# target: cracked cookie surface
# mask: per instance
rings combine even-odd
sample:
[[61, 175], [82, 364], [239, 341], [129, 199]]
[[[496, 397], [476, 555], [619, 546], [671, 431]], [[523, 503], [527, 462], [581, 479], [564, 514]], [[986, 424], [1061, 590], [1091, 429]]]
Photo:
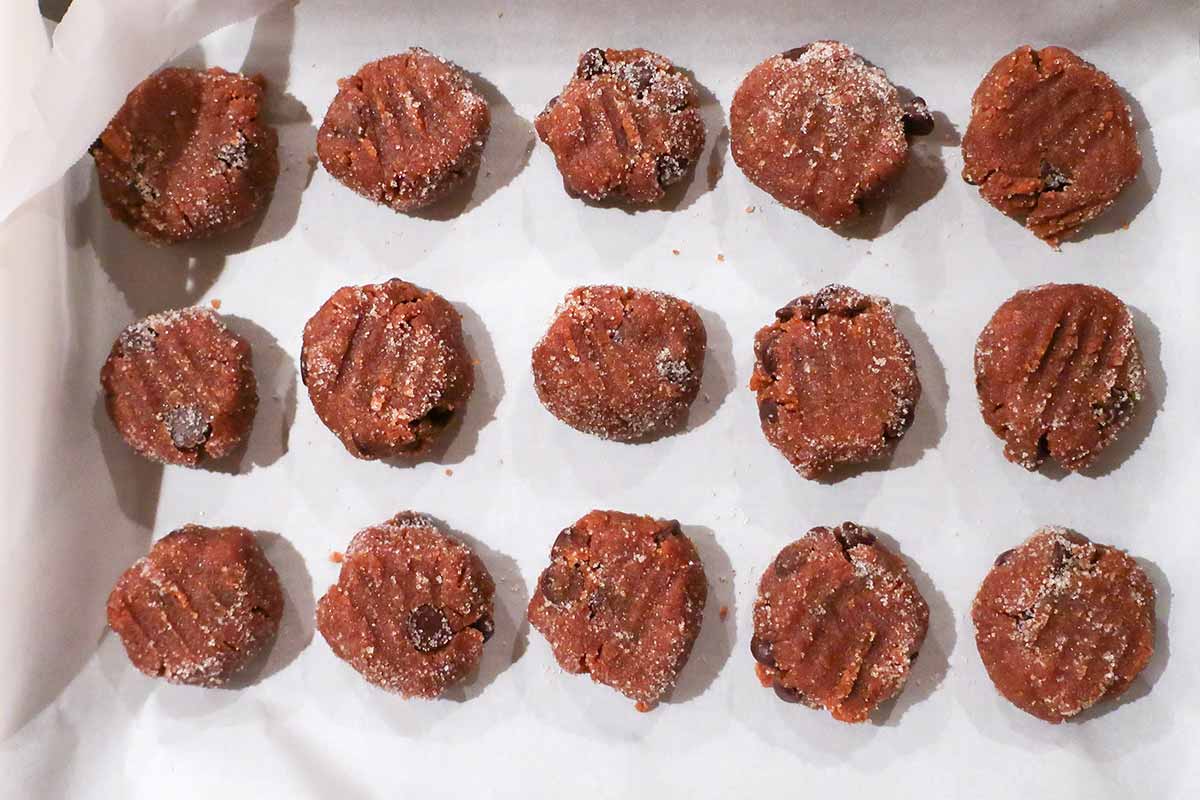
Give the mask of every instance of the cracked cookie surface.
[[589, 673], [594, 681], [611, 687], [637, 702], [639, 710], [648, 710], [673, 688], [698, 636], [707, 595], [705, 572], [694, 546], [676, 522], [612, 511], [592, 511], [559, 534], [550, 553], [550, 563], [540, 576], [528, 609], [529, 622], [547, 639], [560, 666], [569, 673]]
[[535, 387], [540, 401], [556, 418], [585, 433], [621, 441], [638, 441], [678, 429], [700, 389], [706, 345], [706, 332], [700, 316], [689, 303], [659, 292], [614, 286], [587, 286], [574, 289], [565, 297], [547, 331], [533, 350], [531, 361]]
[[691, 79], [664, 56], [644, 49], [624, 50], [593, 48], [581, 54], [575, 74], [559, 95], [551, 100], [534, 121], [539, 137], [553, 152], [567, 192], [597, 201], [612, 197], [636, 204], [651, 204], [663, 198], [666, 188], [682, 180], [698, 159], [706, 137]]
[[144, 457], [167, 464], [190, 466], [229, 455], [244, 441], [251, 428], [258, 400], [249, 344], [225, 327], [216, 313], [198, 306], [155, 314], [126, 328], [117, 338], [99, 375], [109, 417], [128, 445]]
[[997, 61], [973, 95], [971, 119], [963, 139], [964, 181], [978, 186], [982, 196], [997, 209], [1019, 220], [1040, 239], [1056, 247], [1113, 203], [1118, 194], [1135, 179], [1142, 161], [1131, 109], [1114, 82], [1106, 74], [1063, 47], [1049, 47], [1038, 50], [1023, 45]]
[[811, 295], [800, 296], [776, 312], [776, 320], [755, 334], [755, 366], [749, 388], [756, 393], [761, 426], [766, 437], [805, 478], [814, 479], [829, 475], [837, 466], [866, 463], [886, 457], [911, 425], [921, 390], [912, 349], [895, 325], [890, 302], [884, 298], [865, 295], [847, 286], [830, 285]]
[[188, 525], [156, 541], [148, 555], [138, 560], [121, 575], [107, 601], [107, 624], [118, 634], [133, 665], [143, 673], [175, 683], [202, 686], [221, 686], [274, 639], [281, 620], [284, 602], [277, 575], [252, 533], [239, 527], [211, 528]]
[[1005, 458], [1030, 470], [1037, 470], [1048, 457], [1071, 472], [1086, 468], [1132, 418], [1145, 390], [1145, 371], [1130, 312], [1118, 298], [1102, 288], [1080, 284], [1047, 284], [1019, 292], [1000, 307], [979, 336], [975, 351], [976, 385], [983, 419], [1005, 443]]
[[146, 240], [159, 245], [213, 236], [239, 227], [250, 221], [272, 196], [279, 169], [276, 131], [260, 119], [266, 84], [261, 76], [247, 77], [213, 67], [206, 71], [177, 68], [163, 69], [134, 88], [121, 108], [90, 149], [98, 172], [101, 195], [112, 216]]
[[353, 75], [338, 81], [339, 89], [326, 114], [317, 136], [317, 154], [323, 166], [335, 179], [362, 196], [400, 212], [413, 211], [435, 203], [477, 172], [491, 122], [489, 107], [462, 69], [422, 48], [415, 48], [366, 64]]
[[906, 108], [883, 70], [864, 61], [853, 49], [837, 41], [818, 41], [769, 58], [749, 72], [736, 92], [730, 110], [731, 151], [735, 162], [750, 181], [784, 205], [802, 212], [822, 226], [835, 227], [861, 215], [866, 202], [879, 197], [907, 163], [909, 137], [931, 133], [934, 123], [922, 98], [915, 98]]
[[318, 416], [356, 458], [369, 459], [418, 454], [428, 449], [462, 410], [473, 388], [474, 368], [465, 346], [459, 314], [444, 298], [396, 278], [384, 283], [344, 287], [335, 292], [305, 325], [301, 358], [301, 376]]
[[760, 683], [774, 689], [781, 700], [826, 709], [835, 719], [845, 722], [864, 722], [878, 706], [901, 692], [926, 634], [929, 610], [902, 560], [878, 542], [873, 534], [849, 521], [835, 528], [819, 527], [782, 549], [762, 576], [753, 614], [754, 632], [750, 645]]
[[1045, 721], [1057, 724], [1102, 700], [1118, 697], [1146, 666], [1154, 652], [1155, 589], [1142, 568], [1124, 551], [1092, 542], [1080, 534], [1060, 527], [1043, 527], [1021, 545], [1000, 555], [981, 585], [972, 608], [978, 652], [996, 689], [1015, 706]]
[[484, 645], [494, 631], [494, 582], [480, 558], [462, 542], [442, 532], [433, 518], [414, 512], [403, 512], [388, 521], [356, 533], [345, 553], [338, 580], [319, 601], [316, 613], [318, 629], [337, 656], [348, 663], [370, 683], [405, 697], [434, 698], [465, 678], [478, 666]]

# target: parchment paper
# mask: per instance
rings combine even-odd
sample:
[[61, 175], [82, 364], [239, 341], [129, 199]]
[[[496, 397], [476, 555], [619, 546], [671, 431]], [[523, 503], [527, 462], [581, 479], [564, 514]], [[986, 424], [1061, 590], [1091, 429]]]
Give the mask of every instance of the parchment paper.
[[[0, 227], [0, 346], [4, 575], [0, 585], [0, 797], [514, 797], [519, 796], [1194, 797], [1200, 786], [1195, 750], [1200, 728], [1196, 506], [1197, 289], [1197, 10], [1194, 3], [955, 2], [906, 5], [823, 0], [745, 4], [359, 2], [291, 3], [188, 45], [237, 10], [252, 14], [270, 3], [215, 3], [187, 22], [167, 14], [113, 42], [102, 25], [77, 25], [68, 51], [50, 59], [27, 14], [1, 30], [6, 64], [26, 64], [27, 107], [45, 109], [41, 148], [17, 193], [4, 157], [3, 201], [49, 186]], [[86, 157], [51, 187], [58, 155], [81, 152], [133, 82], [180, 48], [179, 63], [263, 72], [270, 83], [269, 114], [279, 128], [283, 170], [269, 211], [251, 228], [215, 242], [158, 250], [107, 218]], [[994, 692], [975, 651], [969, 603], [995, 555], [1051, 522], [1136, 554], [1158, 588], [1158, 653], [1126, 696], [1058, 727], [1019, 712]], [[743, 74], [767, 55], [826, 36], [847, 41], [938, 111], [936, 135], [920, 143], [888, 209], [847, 237], [821, 229], [751, 186], [729, 158], [723, 115]], [[748, 649], [756, 580], [776, 551], [812, 526], [850, 519], [875, 528], [907, 558], [931, 607], [931, 628], [908, 688], [870, 724], [847, 727], [758, 687]], [[1109, 72], [1132, 98], [1145, 172], [1085, 238], [1055, 253], [984, 203], [960, 178], [959, 140], [977, 81], [999, 56], [1022, 43], [1067, 45]], [[1149, 368], [1150, 396], [1119, 442], [1088, 475], [1030, 474], [1006, 462], [977, 409], [970, 361], [975, 337], [995, 308], [1017, 289], [1052, 280], [1104, 285], [1130, 304]], [[609, 689], [560, 671], [522, 611], [557, 531], [594, 507], [679, 518], [699, 548], [711, 583], [704, 630], [672, 700], [646, 715]], [[802, 480], [762, 438], [748, 381], [753, 333], [789, 298], [837, 280], [891, 298], [918, 358], [924, 397], [892, 463], [831, 485]], [[461, 310], [479, 381], [461, 429], [436, 460], [409, 467], [354, 461], [315, 417], [296, 370], [302, 324], [336, 287], [398, 276], [440, 292]], [[475, 545], [498, 582], [497, 629], [476, 680], [444, 701], [404, 701], [368, 686], [313, 633], [312, 606], [338, 572], [328, 558], [359, 529], [409, 507], [431, 513]], [[711, 343], [702, 392], [685, 433], [639, 447], [603, 442], [565, 428], [539, 406], [528, 373], [529, 352], [561, 296], [573, 285], [608, 281], [670, 291], [700, 307]], [[137, 674], [103, 623], [103, 602], [116, 576], [156, 538], [187, 522], [242, 525], [260, 532], [288, 596], [280, 641], [237, 690], [172, 687]], [[370, 205], [313, 167], [315, 130], [341, 78], [365, 62], [418, 43], [478, 74], [494, 122], [479, 180], [444, 206], [410, 218]], [[529, 121], [566, 81], [578, 52], [593, 45], [652, 47], [693, 71], [702, 92], [709, 145], [695, 174], [667, 209], [630, 213], [569, 200]], [[150, 311], [213, 300], [253, 347], [262, 404], [242, 460], [224, 470], [161, 469], [132, 455], [113, 431], [100, 403], [96, 374], [116, 333]], [[30, 120], [3, 115], [0, 144]], [[98, 3], [77, 0], [62, 30]]]

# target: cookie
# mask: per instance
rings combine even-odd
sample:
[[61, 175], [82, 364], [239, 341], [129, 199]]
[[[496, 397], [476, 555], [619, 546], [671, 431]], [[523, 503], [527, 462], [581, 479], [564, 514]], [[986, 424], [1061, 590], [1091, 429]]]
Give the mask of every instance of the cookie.
[[695, 309], [686, 302], [659, 292], [614, 286], [588, 286], [575, 288], [565, 297], [547, 331], [532, 352], [532, 371], [539, 400], [554, 416], [576, 429], [603, 438], [625, 441], [643, 440], [676, 429], [684, 421], [701, 385], [706, 339], [704, 324]]
[[760, 682], [787, 703], [802, 703], [816, 709], [824, 708], [838, 721], [853, 723], [866, 721], [881, 704], [901, 693], [928, 629], [929, 609], [901, 558], [884, 547], [872, 533], [848, 521], [834, 528], [817, 527], [782, 549], [762, 576], [753, 613], [754, 632], [749, 646]]
[[859, 216], [868, 202], [880, 196], [906, 165], [910, 137], [931, 133], [934, 121], [921, 97], [903, 105], [884, 71], [866, 62], [851, 48], [837, 41], [818, 41], [769, 58], [750, 71], [736, 91], [730, 110], [731, 148], [733, 159], [749, 180], [788, 208], [800, 211], [822, 226], [834, 228]]
[[760, 330], [755, 338], [755, 366], [749, 388], [756, 393], [762, 430], [767, 438], [805, 478], [816, 479], [828, 475], [838, 466], [872, 462], [888, 456], [911, 425], [921, 389], [911, 346], [895, 325], [889, 300], [863, 294], [846, 286], [830, 285], [811, 295], [800, 296], [776, 312], [776, 321]]
[[1100, 701], [1119, 697], [1149, 662], [1154, 650], [1155, 616], [1155, 588], [1141, 567], [1125, 552], [1109, 546], [1095, 544], [1082, 535], [1061, 527], [1044, 527], [1019, 546], [1000, 555], [982, 583], [972, 608], [978, 650], [989, 676], [1000, 694], [1024, 711], [1047, 722], [1060, 723]]
[[962, 143], [964, 181], [978, 186], [982, 197], [1002, 212], [1021, 221], [1035, 235], [1055, 248], [1104, 211], [1137, 176], [1142, 161], [1131, 110], [1115, 83], [1108, 76], [1064, 47], [1049, 47], [1038, 50], [1026, 45], [999, 59], [973, 94], [971, 118]]
[[635, 204], [652, 204], [663, 198], [666, 188], [680, 181], [698, 160], [706, 137], [691, 79], [664, 56], [644, 49], [623, 50], [592, 48], [582, 54], [571, 80], [534, 120], [538, 135], [554, 154], [567, 193], [594, 201], [612, 199]]
[[468, 546], [439, 530], [437, 522], [422, 514], [404, 511], [388, 521], [356, 533], [343, 558], [339, 579], [317, 603], [317, 628], [337, 656], [349, 664], [373, 685], [407, 697], [435, 698], [476, 670], [484, 645], [494, 632], [494, 582], [484, 565]]
[[166, 464], [193, 466], [231, 454], [249, 434], [258, 402], [250, 346], [223, 324], [217, 314], [206, 308], [194, 307], [155, 314], [126, 328], [115, 341], [99, 375], [108, 414], [127, 444], [142, 456]]
[[975, 350], [976, 387], [984, 420], [1005, 443], [1005, 458], [1030, 470], [1037, 470], [1048, 456], [1068, 471], [1085, 469], [1131, 419], [1145, 389], [1145, 371], [1130, 312], [1118, 298], [1100, 287], [1078, 284], [1047, 284], [1019, 292], [1001, 306], [980, 335]]
[[694, 545], [683, 533], [678, 523], [613, 511], [592, 511], [559, 534], [550, 552], [550, 564], [541, 574], [528, 608], [529, 622], [547, 639], [560, 666], [571, 674], [583, 673], [636, 701], [639, 710], [649, 710], [671, 689], [688, 658], [700, 628], [707, 592], [705, 573]]
[[419, 47], [363, 65], [354, 75], [338, 81], [338, 89], [317, 135], [317, 156], [331, 176], [360, 195], [402, 213], [432, 205], [477, 172], [491, 122], [489, 107], [462, 69]]
[[385, 283], [341, 288], [330, 297], [304, 327], [301, 357], [301, 375], [317, 415], [356, 458], [367, 459], [418, 454], [428, 449], [463, 408], [473, 388], [473, 365], [465, 347], [459, 314], [442, 296], [393, 278]]
[[146, 240], [159, 245], [210, 237], [238, 228], [253, 219], [270, 200], [279, 171], [276, 131], [260, 119], [266, 84], [261, 76], [246, 77], [214, 67], [206, 71], [178, 68], [166, 68], [135, 87], [120, 110], [90, 148], [98, 172], [101, 196], [111, 215]]
[[133, 665], [144, 674], [174, 683], [210, 687], [223, 685], [274, 640], [282, 617], [284, 601], [278, 577], [252, 533], [240, 527], [210, 528], [190, 524], [165, 536], [120, 576], [107, 601], [108, 626], [119, 636]]

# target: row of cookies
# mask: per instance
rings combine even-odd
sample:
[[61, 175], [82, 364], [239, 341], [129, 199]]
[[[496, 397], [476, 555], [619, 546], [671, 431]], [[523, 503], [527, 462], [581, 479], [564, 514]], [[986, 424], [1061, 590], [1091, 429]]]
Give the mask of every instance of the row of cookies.
[[[1046, 527], [995, 560], [971, 607], [979, 655], [998, 692], [1019, 708], [1055, 724], [1126, 690], [1154, 653], [1155, 588], [1141, 567], [1126, 553], [1062, 528]], [[903, 689], [926, 635], [930, 611], [904, 561], [869, 531], [848, 521], [834, 528], [818, 527], [782, 549], [760, 577], [749, 646], [760, 682], [784, 701], [826, 709], [837, 721], [862, 722]], [[558, 534], [526, 611], [530, 624], [544, 636], [561, 668], [614, 688], [647, 712], [671, 693], [699, 634], [707, 598], [707, 580], [699, 554], [677, 522], [612, 511], [592, 511]], [[343, 557], [339, 577], [317, 604], [316, 626], [334, 653], [374, 685], [407, 697], [434, 698], [471, 676], [495, 628], [493, 580], [479, 556], [426, 515], [406, 511], [354, 535]], [[206, 528], [192, 525], [170, 533], [120, 576], [107, 602], [107, 618], [138, 670], [178, 684], [220, 686], [272, 643], [282, 617], [284, 602], [277, 575], [253, 535], [242, 528]]]
[[[753, 184], [825, 227], [843, 226], [861, 215], [866, 204], [882, 197], [906, 165], [911, 138], [932, 132], [935, 118], [919, 96], [905, 102], [884, 72], [838, 41], [819, 41], [770, 57], [747, 73], [730, 106], [730, 148], [734, 161]], [[983, 198], [1055, 247], [1101, 213], [1137, 175], [1142, 160], [1130, 107], [1110, 77], [1065, 48], [1021, 46], [997, 61], [974, 93], [971, 119], [963, 140], [964, 180], [979, 187]], [[215, 235], [245, 224], [269, 201], [279, 169], [275, 131], [261, 119], [265, 82], [214, 68], [204, 72], [171, 67], [137, 86], [91, 149], [99, 172], [102, 196], [114, 217], [157, 245]], [[436, 203], [477, 172], [491, 123], [489, 105], [460, 68], [418, 47], [367, 64], [341, 82], [317, 135], [316, 152], [327, 172], [356, 193], [406, 213]], [[537, 133], [553, 152], [567, 193], [594, 201], [654, 204], [695, 166], [707, 137], [692, 79], [664, 56], [645, 50], [591, 49], [582, 54], [569, 82], [535, 119]]]
[[[1144, 368], [1130, 312], [1116, 296], [1096, 286], [1047, 284], [1017, 293], [997, 310], [979, 337], [975, 352], [975, 380], [983, 419], [1004, 442], [1007, 459], [1034, 471], [1049, 457], [1071, 472], [1086, 467], [1132, 418], [1145, 388]], [[886, 459], [913, 422], [921, 389], [914, 352], [893, 318], [890, 301], [833, 284], [789, 302], [754, 338], [755, 365], [749, 386], [756, 393], [761, 429], [771, 442], [806, 479], [836, 477], [842, 467]], [[335, 292], [304, 326], [300, 371], [316, 414], [356, 458], [419, 457], [460, 417], [474, 386], [474, 364], [466, 345], [458, 312], [442, 296], [394, 278], [386, 283], [344, 287]], [[533, 382], [540, 401], [556, 418], [585, 433], [629, 443], [642, 442], [679, 429], [701, 388], [707, 340], [703, 319], [688, 302], [659, 292], [613, 286], [585, 286], [570, 291], [531, 354]], [[206, 307], [155, 314], [126, 328], [115, 341], [100, 376], [108, 413], [126, 442], [141, 455], [166, 463], [192, 466], [233, 453], [251, 429], [258, 400], [250, 347]]]

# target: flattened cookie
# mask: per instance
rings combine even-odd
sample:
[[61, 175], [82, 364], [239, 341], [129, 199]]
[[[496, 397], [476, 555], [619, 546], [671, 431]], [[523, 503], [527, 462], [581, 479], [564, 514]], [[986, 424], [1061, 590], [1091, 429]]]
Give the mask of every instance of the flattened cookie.
[[921, 390], [912, 349], [895, 324], [888, 299], [865, 295], [847, 286], [831, 285], [812, 295], [801, 296], [776, 312], [776, 321], [758, 331], [755, 340], [756, 362], [749, 389], [756, 392], [762, 431], [803, 477], [814, 479], [828, 474], [839, 465], [866, 463], [886, 457], [911, 425]]
[[594, 681], [609, 686], [637, 702], [638, 710], [649, 710], [673, 687], [699, 633], [707, 592], [706, 575], [695, 548], [676, 522], [612, 511], [592, 511], [559, 534], [550, 553], [550, 565], [542, 572], [527, 612], [531, 623], [548, 641], [560, 666], [569, 673], [589, 673]]
[[536, 391], [543, 405], [556, 417], [579, 431], [620, 441], [635, 441], [668, 432], [681, 425], [700, 388], [707, 334], [700, 316], [689, 303], [659, 292], [613, 286], [576, 287], [566, 296], [549, 328], [532, 352], [532, 368]]
[[107, 624], [118, 634], [133, 665], [145, 674], [179, 684], [218, 686], [247, 664], [276, 637], [284, 602], [277, 575], [251, 532], [239, 527], [211, 528], [188, 525], [156, 541], [148, 555], [140, 559], [121, 575], [107, 601]]
[[339, 81], [339, 89], [318, 132], [317, 154], [324, 167], [335, 179], [361, 195], [400, 212], [415, 210], [435, 203], [478, 170], [481, 154], [490, 130], [490, 112], [485, 100], [475, 91], [469, 78], [456, 66], [421, 48], [415, 48], [366, 64], [352, 76]]
[[534, 121], [539, 137], [553, 152], [567, 192], [597, 201], [612, 197], [636, 204], [650, 204], [662, 199], [668, 186], [680, 181], [698, 159], [706, 137], [691, 79], [662, 55], [643, 49], [622, 50], [593, 48], [581, 54], [576, 72], [559, 96], [552, 99]]
[[469, 675], [478, 666], [484, 644], [494, 632], [493, 609], [494, 583], [485, 566], [466, 545], [440, 531], [432, 519], [422, 514], [404, 511], [388, 521], [356, 533], [344, 556], [339, 579], [319, 601], [316, 613], [318, 629], [337, 656], [348, 663], [370, 683], [408, 698], [434, 698]]
[[1057, 724], [1102, 700], [1119, 697], [1148, 663], [1154, 651], [1155, 615], [1155, 589], [1146, 574], [1131, 556], [1113, 547], [1095, 544], [1080, 534], [1060, 527], [1043, 527], [1017, 548], [1002, 553], [980, 587], [972, 608], [978, 651], [996, 690], [1016, 706], [1042, 720]]
[[356, 458], [369, 459], [418, 454], [428, 448], [462, 409], [473, 388], [473, 366], [465, 346], [458, 312], [442, 296], [394, 278], [385, 283], [341, 288], [330, 297], [304, 327], [300, 374], [318, 416]]
[[866, 202], [879, 197], [906, 165], [910, 136], [929, 134], [934, 121], [921, 97], [902, 107], [897, 92], [884, 71], [866, 62], [851, 48], [837, 41], [818, 41], [772, 57], [754, 67], [739, 86], [730, 109], [731, 151], [735, 162], [751, 182], [788, 207], [802, 212], [821, 225], [833, 228], [861, 215]]
[[975, 350], [976, 385], [983, 419], [1004, 442], [1006, 459], [1034, 471], [1050, 456], [1064, 469], [1078, 471], [1092, 462], [1133, 416], [1145, 387], [1144, 368], [1130, 313], [1120, 300], [1102, 288], [1079, 284], [1048, 284], [1019, 292], [1001, 306], [980, 335]]
[[279, 171], [276, 131], [260, 119], [266, 83], [260, 75], [249, 78], [214, 67], [206, 71], [168, 67], [140, 83], [128, 96], [125, 103], [90, 149], [98, 171], [101, 195], [112, 216], [146, 240], [159, 245], [213, 236], [240, 227], [252, 219], [271, 197]]
[[754, 610], [754, 633], [750, 646], [761, 684], [773, 688], [781, 700], [827, 709], [835, 719], [845, 722], [864, 722], [879, 705], [900, 693], [926, 634], [929, 614], [927, 605], [901, 559], [878, 542], [873, 534], [848, 521], [835, 528], [817, 527], [783, 549], [763, 574]]
[[192, 307], [155, 314], [126, 328], [115, 341], [100, 374], [108, 414], [128, 445], [141, 455], [163, 463], [190, 466], [229, 455], [242, 443], [251, 428], [258, 400], [249, 344], [226, 328], [217, 315], [207, 308]]
[[984, 78], [973, 96], [971, 119], [963, 139], [964, 181], [979, 186], [981, 195], [997, 209], [1020, 220], [1039, 238], [1056, 247], [1113, 203], [1118, 194], [1136, 178], [1142, 160], [1130, 107], [1110, 77], [1062, 46], [1035, 50], [1026, 44], [1000, 59]]

